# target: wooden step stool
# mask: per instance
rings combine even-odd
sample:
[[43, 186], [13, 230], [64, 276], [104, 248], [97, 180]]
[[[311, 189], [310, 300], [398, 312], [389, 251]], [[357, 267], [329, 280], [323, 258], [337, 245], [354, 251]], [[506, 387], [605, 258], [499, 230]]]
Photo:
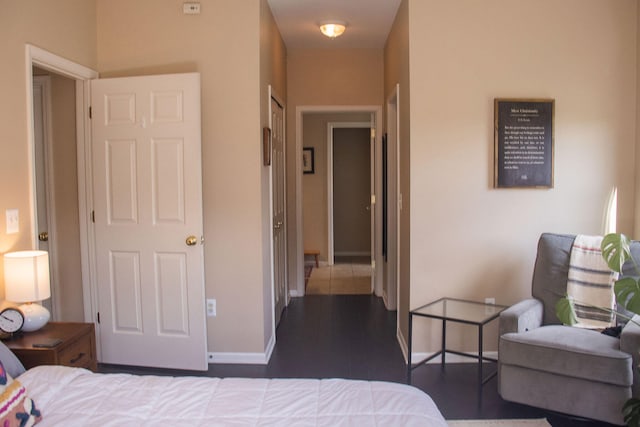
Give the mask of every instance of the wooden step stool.
[[320, 251], [318, 250], [304, 250], [304, 256], [314, 256], [315, 262], [315, 267], [318, 268], [319, 266], [319, 257]]

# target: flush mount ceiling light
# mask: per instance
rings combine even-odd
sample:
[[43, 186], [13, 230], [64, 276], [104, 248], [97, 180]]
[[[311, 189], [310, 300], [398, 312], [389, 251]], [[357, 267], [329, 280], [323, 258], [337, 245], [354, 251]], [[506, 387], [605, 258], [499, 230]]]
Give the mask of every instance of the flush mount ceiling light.
[[320, 23], [320, 31], [326, 36], [333, 39], [343, 34], [346, 28], [346, 23], [341, 21], [326, 21]]

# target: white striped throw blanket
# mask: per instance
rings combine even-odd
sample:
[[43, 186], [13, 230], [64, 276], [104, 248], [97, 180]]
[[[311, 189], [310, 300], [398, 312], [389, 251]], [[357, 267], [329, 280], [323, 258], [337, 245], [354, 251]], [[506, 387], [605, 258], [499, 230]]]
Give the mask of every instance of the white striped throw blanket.
[[[615, 317], [613, 312], [615, 301], [613, 286], [618, 274], [610, 270], [602, 256], [601, 249], [602, 236], [595, 236], [577, 235], [571, 250], [568, 276], [567, 291], [568, 297], [573, 300], [578, 322], [575, 326], [586, 328], [604, 328], [615, 325]], [[610, 311], [603, 310], [597, 307], [606, 308]]]

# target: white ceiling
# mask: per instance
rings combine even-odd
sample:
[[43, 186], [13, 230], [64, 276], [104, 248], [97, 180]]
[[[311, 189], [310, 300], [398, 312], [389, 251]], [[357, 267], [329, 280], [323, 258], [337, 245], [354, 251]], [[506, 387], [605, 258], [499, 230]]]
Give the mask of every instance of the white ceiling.
[[[401, 0], [268, 0], [271, 9], [285, 43], [288, 49], [303, 48], [383, 48]], [[327, 20], [337, 20], [347, 22], [347, 27], [345, 33], [336, 39], [330, 39], [320, 33], [319, 28], [319, 22]]]

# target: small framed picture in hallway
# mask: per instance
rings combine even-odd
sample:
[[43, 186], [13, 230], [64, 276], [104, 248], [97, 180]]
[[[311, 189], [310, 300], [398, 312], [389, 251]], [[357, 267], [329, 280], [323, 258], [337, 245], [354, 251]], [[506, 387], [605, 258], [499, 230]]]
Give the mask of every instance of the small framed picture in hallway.
[[304, 174], [315, 174], [314, 161], [314, 147], [304, 147], [303, 150], [302, 168]]

